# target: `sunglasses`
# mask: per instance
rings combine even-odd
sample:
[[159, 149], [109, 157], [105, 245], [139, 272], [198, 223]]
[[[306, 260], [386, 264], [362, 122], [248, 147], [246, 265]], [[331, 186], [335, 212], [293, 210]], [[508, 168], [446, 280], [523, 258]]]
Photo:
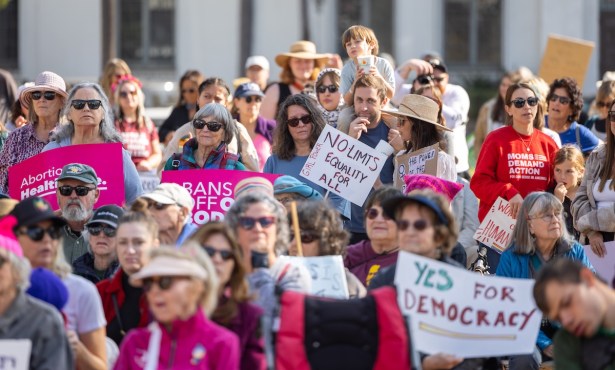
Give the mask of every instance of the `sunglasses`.
[[433, 77], [433, 80], [438, 83], [441, 83], [444, 79], [444, 77]]
[[59, 191], [62, 196], [70, 196], [73, 192], [74, 191], [76, 192], [77, 196], [85, 196], [91, 191], [96, 190], [96, 188], [92, 188], [84, 186], [76, 186], [74, 187], [66, 185], [64, 186], [57, 187]]
[[208, 129], [208, 130], [212, 132], [216, 132], [220, 130], [222, 128], [222, 124], [218, 122], [214, 121], [207, 122], [201, 119], [194, 119], [193, 122], [193, 127], [196, 129], [203, 129], [206, 125]]
[[250, 104], [254, 101], [255, 102], [262, 102], [262, 97], [258, 96], [246, 96], [245, 99], [246, 103]]
[[84, 109], [86, 104], [87, 104], [88, 108], [92, 110], [96, 110], [99, 109], [102, 103], [101, 100], [74, 100], [71, 102], [71, 106], [77, 110], [81, 110]]
[[328, 90], [330, 93], [334, 93], [338, 91], [338, 87], [334, 85], [320, 85], [322, 86], [317, 87], [317, 92], [322, 94], [326, 92]]
[[530, 97], [526, 99], [520, 98], [515, 99], [510, 102], [517, 108], [522, 108], [525, 106], [526, 102], [531, 107], [535, 107], [538, 103], [538, 98], [534, 97]]
[[[317, 237], [318, 236], [314, 233], [301, 232], [300, 235], [301, 243], [306, 244], [311, 243], [315, 241]], [[291, 232], [290, 235], [290, 239], [291, 241], [295, 239], [295, 234]]]
[[55, 99], [56, 95], [56, 93], [52, 91], [47, 91], [43, 92], [39, 91], [34, 91], [36, 92], [32, 92], [31, 96], [33, 100], [40, 100], [42, 96], [45, 100], [49, 100], [50, 101]]
[[16, 234], [22, 235], [26, 235], [33, 241], [40, 241], [44, 238], [45, 232], [49, 235], [51, 239], [56, 240], [60, 238], [61, 234], [60, 227], [53, 225], [45, 229], [39, 226], [30, 226], [23, 230], [18, 230]]
[[571, 102], [571, 99], [567, 97], [561, 96], [554, 94], [553, 94], [550, 99], [550, 101], [554, 102], [558, 100], [559, 100], [560, 104], [567, 105]]
[[221, 259], [225, 261], [229, 260], [233, 258], [233, 253], [232, 251], [215, 249], [214, 247], [206, 245], [201, 246], [212, 259], [216, 254], [219, 254]]
[[607, 102], [600, 101], [596, 103], [596, 105], [598, 108], [602, 108], [609, 107], [612, 105], [613, 101]]
[[143, 279], [143, 290], [148, 293], [152, 288], [154, 284], [158, 285], [159, 289], [163, 291], [170, 289], [175, 281], [182, 279], [187, 279], [187, 277], [167, 276], [164, 276], [156, 278], [147, 278]]
[[307, 125], [311, 123], [312, 122], [311, 117], [310, 115], [306, 115], [301, 117], [288, 119], [288, 125], [292, 127], [296, 127], [300, 124], [298, 123], [301, 122], [305, 125]]
[[422, 231], [426, 229], [429, 225], [427, 221], [423, 219], [418, 219], [420, 220], [417, 220], [412, 223], [409, 221], [405, 220], [401, 220], [397, 221], [397, 226], [399, 231], [405, 231], [411, 226], [417, 231]]
[[239, 225], [246, 230], [250, 230], [254, 228], [257, 222], [264, 229], [269, 227], [274, 224], [275, 220], [275, 216], [264, 216], [259, 218], [245, 217], [239, 217]]
[[153, 208], [156, 210], [163, 210], [170, 206], [172, 204], [165, 204], [157, 202], [151, 201], [149, 202], [148, 203], [148, 210], [149, 208]]
[[182, 89], [181, 92], [182, 94], [189, 93], [195, 93], [196, 90], [193, 88], [189, 88], [191, 89]]
[[87, 229], [90, 235], [94, 236], [98, 236], [102, 231], [108, 237], [115, 237], [116, 235], [116, 229], [108, 225], [94, 224], [95, 225], [91, 225], [87, 226]]
[[366, 213], [366, 217], [371, 220], [373, 220], [377, 218], [378, 216], [382, 214], [383, 219], [386, 220], [391, 220], [391, 218], [387, 216], [384, 212], [382, 212], [375, 208], [370, 208]]
[[120, 97], [122, 98], [126, 98], [130, 95], [135, 96], [137, 95], [137, 91], [135, 90], [131, 91], [121, 91], [119, 94]]
[[615, 111], [609, 111], [608, 113], [608, 117], [610, 121], [611, 122], [615, 122]]

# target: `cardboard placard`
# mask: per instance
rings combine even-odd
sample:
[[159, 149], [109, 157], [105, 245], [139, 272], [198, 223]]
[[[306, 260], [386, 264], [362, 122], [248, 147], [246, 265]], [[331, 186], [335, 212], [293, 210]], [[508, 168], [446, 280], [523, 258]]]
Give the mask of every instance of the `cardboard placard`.
[[9, 195], [13, 198], [19, 200], [34, 196], [38, 196], [47, 200], [54, 210], [58, 209], [56, 190], [56, 179], [60, 176], [63, 166], [70, 163], [77, 163], [86, 164], [94, 168], [98, 179], [98, 188], [100, 192], [100, 197], [94, 208], [101, 205], [112, 204], [122, 206], [125, 200], [122, 149], [121, 143], [72, 145], [43, 152], [21, 162], [9, 168]]
[[29, 363], [32, 347], [32, 342], [28, 339], [19, 339], [17, 340], [0, 340], [0, 370], [29, 370]]
[[515, 226], [516, 220], [512, 218], [509, 202], [499, 196], [487, 214], [474, 235], [474, 239], [486, 245], [499, 253], [501, 253], [506, 250], [511, 239], [513, 231]]
[[408, 153], [396, 156], [394, 159], [395, 169], [394, 182], [394, 186], [404, 192], [405, 192], [405, 187], [404, 176], [410, 174], [427, 174], [437, 176], [438, 157], [439, 145], [437, 142], [436, 144]]
[[330, 256], [306, 257], [300, 257], [282, 256], [278, 258], [282, 263], [289, 262], [293, 264], [303, 265], [309, 272], [312, 278], [311, 287], [311, 295], [340, 299], [349, 299], [348, 289], [342, 256], [336, 255]]
[[544, 52], [539, 71], [539, 75], [550, 85], [555, 79], [565, 77], [571, 77], [576, 80], [580, 88], [583, 88], [584, 81], [589, 65], [592, 53], [595, 46], [594, 42], [557, 35], [549, 35], [545, 51]]
[[299, 175], [359, 206], [363, 205], [382, 169], [387, 158], [384, 154], [326, 124]]
[[492, 276], [488, 278], [461, 268], [406, 252], [400, 251], [398, 258], [395, 281], [397, 287], [398, 303], [402, 312], [410, 318], [410, 336], [418, 351], [430, 354], [441, 352], [467, 358], [525, 354], [533, 353], [542, 317], [542, 314], [535, 305], [532, 293], [534, 281], [530, 279], [517, 279]]
[[176, 183], [186, 188], [190, 193], [195, 202], [195, 205], [192, 212], [192, 222], [198, 225], [204, 224], [210, 221], [214, 221], [223, 220], [226, 212], [232, 205], [235, 199], [234, 190], [238, 182], [247, 178], [256, 177], [260, 177], [269, 180], [272, 184], [279, 175], [237, 170], [218, 170], [202, 169], [200, 170], [171, 170], [162, 172], [161, 182]]
[[592, 265], [596, 271], [597, 275], [603, 278], [611, 287], [615, 288], [615, 240], [610, 242], [606, 242], [604, 243], [607, 253], [603, 258], [598, 257], [592, 250], [590, 245], [584, 245], [583, 247], [588, 258]]

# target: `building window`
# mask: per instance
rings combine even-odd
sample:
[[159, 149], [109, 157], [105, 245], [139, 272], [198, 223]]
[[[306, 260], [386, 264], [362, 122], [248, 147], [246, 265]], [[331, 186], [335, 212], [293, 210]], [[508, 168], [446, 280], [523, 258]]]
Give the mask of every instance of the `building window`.
[[373, 29], [379, 44], [379, 52], [392, 54], [393, 48], [393, 22], [390, 21], [393, 19], [393, 0], [338, 0], [338, 12], [339, 16], [338, 29], [339, 40], [338, 52], [343, 59], [348, 58], [345, 48], [341, 43], [341, 37], [343, 33], [348, 27], [358, 24], [367, 26]]
[[445, 59], [447, 63], [459, 66], [476, 67], [501, 67], [501, 30], [502, 8], [500, 0], [444, 0], [444, 23], [445, 27], [444, 40]]
[[164, 67], [172, 67], [174, 63], [175, 13], [175, 0], [132, 0], [130, 1], [119, 1], [119, 20], [120, 28], [118, 44], [120, 57], [127, 61], [130, 65]]
[[0, 67], [13, 69], [18, 67], [18, 0], [12, 0], [10, 1], [0, 1], [0, 35], [3, 35], [0, 38]]

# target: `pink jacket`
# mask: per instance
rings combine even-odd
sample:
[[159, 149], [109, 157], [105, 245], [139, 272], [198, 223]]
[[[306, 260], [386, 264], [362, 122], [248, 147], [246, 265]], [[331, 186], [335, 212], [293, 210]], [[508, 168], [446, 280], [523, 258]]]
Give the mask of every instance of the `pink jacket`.
[[[173, 324], [170, 332], [158, 323], [162, 333], [159, 354], [158, 369], [172, 369], [179, 370], [190, 369], [213, 370], [238, 370], [240, 357], [238, 337], [230, 331], [221, 327], [207, 319], [202, 310], [198, 310], [196, 314], [186, 321], [177, 320]], [[130, 331], [121, 344], [120, 355], [113, 370], [123, 370], [144, 369], [145, 361], [151, 333], [148, 328], [138, 328]]]

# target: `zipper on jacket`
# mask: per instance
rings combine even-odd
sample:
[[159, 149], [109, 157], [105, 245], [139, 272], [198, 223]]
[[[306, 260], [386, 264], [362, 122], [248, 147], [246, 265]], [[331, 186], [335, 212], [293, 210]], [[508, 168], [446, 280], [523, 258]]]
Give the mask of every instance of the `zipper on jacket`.
[[176, 349], [177, 345], [177, 341], [176, 339], [172, 339], [171, 343], [171, 347], [169, 361], [167, 368], [169, 369], [173, 369], [174, 359]]

